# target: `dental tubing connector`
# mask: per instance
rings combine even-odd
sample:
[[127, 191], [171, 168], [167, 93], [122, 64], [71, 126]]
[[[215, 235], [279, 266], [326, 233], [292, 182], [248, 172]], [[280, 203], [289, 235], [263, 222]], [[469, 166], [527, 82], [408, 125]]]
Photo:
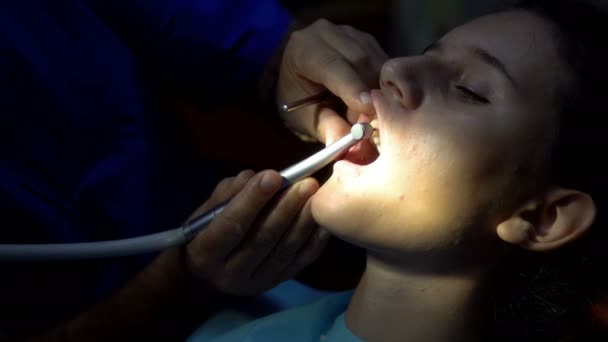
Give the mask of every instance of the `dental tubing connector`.
[[[31, 260], [46, 260], [44, 261], [75, 259], [105, 258], [154, 252], [189, 242], [215, 218], [229, 202], [227, 201], [190, 220], [181, 227], [157, 233], [139, 237], [116, 240], [93, 242], [71, 243], [37, 244], [0, 244], [0, 260], [26, 261]], [[334, 143], [298, 163], [291, 166], [280, 172], [283, 178], [282, 190], [296, 182], [313, 174], [333, 161], [343, 153], [360, 141], [371, 138], [374, 129], [369, 123], [357, 123], [352, 126], [351, 132]]]

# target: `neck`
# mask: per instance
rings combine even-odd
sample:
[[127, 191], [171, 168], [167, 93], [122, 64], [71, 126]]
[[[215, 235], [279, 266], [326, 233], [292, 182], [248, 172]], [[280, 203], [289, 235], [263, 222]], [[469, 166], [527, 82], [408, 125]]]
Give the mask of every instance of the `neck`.
[[345, 316], [346, 324], [353, 333], [367, 341], [399, 342], [410, 341], [480, 341], [482, 309], [481, 272], [477, 274], [456, 274], [412, 272], [381, 259], [368, 254], [366, 269], [355, 291]]

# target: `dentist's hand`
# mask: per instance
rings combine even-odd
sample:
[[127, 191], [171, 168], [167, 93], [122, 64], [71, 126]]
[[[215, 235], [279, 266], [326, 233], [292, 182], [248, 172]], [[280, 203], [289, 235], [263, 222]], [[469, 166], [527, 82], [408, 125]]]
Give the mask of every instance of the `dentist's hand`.
[[288, 189], [276, 199], [272, 198], [280, 187], [282, 179], [278, 172], [268, 170], [256, 174], [252, 171], [243, 171], [237, 177], [227, 178], [220, 182], [207, 202], [200, 207], [192, 216], [204, 212], [226, 199], [233, 198], [225, 208], [186, 248], [185, 264], [190, 273], [198, 280], [225, 294], [238, 295], [254, 295], [271, 288], [280, 282], [292, 277], [319, 256], [328, 241], [329, 233], [319, 228], [312, 219], [309, 198], [315, 193], [319, 186], [316, 180], [310, 178], [300, 181]]
[[371, 35], [348, 26], [337, 26], [326, 20], [320, 19], [308, 27], [292, 33], [283, 52], [278, 82], [277, 95], [278, 105], [289, 103], [321, 92], [327, 89], [340, 98], [350, 110], [345, 119], [334, 110], [322, 104], [309, 106], [289, 113], [282, 113], [282, 117], [288, 127], [298, 135], [329, 144], [348, 133], [351, 125], [356, 122], [358, 113], [375, 114], [368, 89], [378, 87], [379, 77], [381, 67], [388, 57], [378, 43]]

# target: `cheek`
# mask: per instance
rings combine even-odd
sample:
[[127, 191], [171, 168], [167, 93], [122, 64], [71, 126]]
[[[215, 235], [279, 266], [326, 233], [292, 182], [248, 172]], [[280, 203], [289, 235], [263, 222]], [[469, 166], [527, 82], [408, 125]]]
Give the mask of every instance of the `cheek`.
[[342, 173], [334, 173], [312, 199], [312, 212], [316, 221], [334, 234], [346, 240], [367, 248], [411, 249], [436, 247], [453, 243], [483, 210], [496, 189], [487, 184], [494, 185], [499, 154], [494, 140], [474, 135], [465, 129], [455, 129], [451, 126], [436, 125], [430, 128], [417, 123], [410, 122], [403, 131], [395, 132], [383, 139], [383, 150], [381, 158], [373, 164], [362, 169], [360, 173], [351, 177]]
[[[312, 198], [312, 214], [316, 221], [335, 235], [350, 242], [366, 248], [379, 249], [421, 249], [434, 248], [457, 240], [464, 222], [468, 222], [472, 211], [471, 190], [461, 180], [463, 171], [458, 170], [458, 162], [446, 156], [454, 156], [454, 153], [444, 155], [436, 151], [431, 144], [413, 144], [397, 151], [374, 169], [356, 179], [344, 177], [334, 174]], [[406, 160], [401, 159], [404, 155], [408, 156]]]
[[386, 190], [407, 198], [400, 211], [415, 219], [420, 228], [446, 226], [470, 220], [471, 215], [488, 201], [502, 182], [503, 174], [501, 166], [501, 147], [497, 140], [483, 134], [477, 135], [464, 129], [435, 127], [434, 129], [420, 130], [425, 133], [409, 132], [409, 139], [404, 140], [403, 148], [396, 149], [390, 157], [391, 163], [387, 179], [397, 187]]

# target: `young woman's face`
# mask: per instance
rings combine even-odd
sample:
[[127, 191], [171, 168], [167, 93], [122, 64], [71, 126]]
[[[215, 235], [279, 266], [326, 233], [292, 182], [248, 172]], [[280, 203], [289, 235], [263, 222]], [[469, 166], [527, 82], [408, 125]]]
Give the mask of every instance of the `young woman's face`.
[[554, 89], [565, 77], [567, 71], [558, 56], [551, 28], [547, 22], [525, 11], [512, 11], [485, 16], [454, 29], [419, 56], [396, 58], [387, 62], [382, 69], [380, 89], [373, 92], [381, 144], [379, 157], [369, 165], [360, 165], [344, 160], [335, 163], [332, 175], [313, 198], [312, 208], [315, 219], [337, 236], [377, 252], [424, 252], [467, 245], [470, 236], [495, 236], [492, 224], [497, 218], [490, 209], [497, 202], [508, 198], [516, 173], [521, 166], [542, 154], [550, 137], [554, 121]]

